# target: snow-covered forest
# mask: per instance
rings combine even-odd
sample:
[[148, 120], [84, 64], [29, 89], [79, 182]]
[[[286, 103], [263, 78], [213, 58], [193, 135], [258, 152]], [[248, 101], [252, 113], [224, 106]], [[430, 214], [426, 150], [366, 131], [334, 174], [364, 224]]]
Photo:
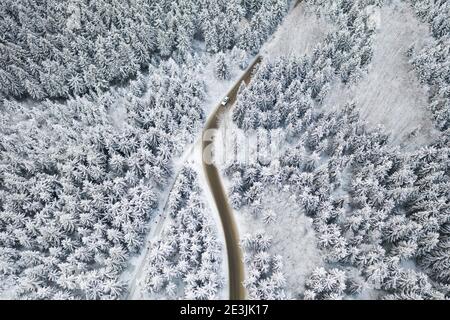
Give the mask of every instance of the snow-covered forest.
[[142, 289], [145, 293], [156, 295], [160, 292], [160, 297], [195, 299], [218, 299], [223, 283], [221, 268], [222, 248], [217, 238], [217, 230], [213, 223], [210, 210], [204, 200], [204, 194], [199, 185], [198, 175], [191, 167], [183, 167], [169, 196], [167, 208], [167, 213], [171, 221], [166, 223], [162, 238], [151, 244], [145, 267]]
[[217, 185], [224, 185], [235, 222], [245, 279], [241, 283], [248, 299], [448, 299], [450, 295], [450, 8], [449, 0], [101, 0], [1, 0], [0, 11], [0, 299], [225, 299], [230, 287], [229, 250], [221, 206], [216, 199], [201, 157], [203, 130], [217, 110], [226, 110], [219, 118], [220, 133], [211, 142], [220, 176]]
[[[202, 83], [188, 66], [181, 67], [170, 60], [153, 69], [149, 78], [141, 78], [131, 83], [131, 90], [119, 89], [105, 94], [74, 99], [62, 104], [47, 101], [41, 104], [30, 105], [9, 101], [3, 103], [0, 116], [1, 148], [0, 233], [2, 274], [18, 276], [17, 295], [32, 298], [85, 297], [90, 299], [121, 297], [122, 287], [117, 278], [125, 266], [129, 255], [140, 250], [143, 243], [143, 236], [147, 231], [146, 223], [154, 214], [158, 206], [160, 192], [172, 174], [172, 158], [198, 130], [204, 116], [201, 104], [203, 98]], [[162, 108], [171, 104], [173, 108]]]
[[28, 97], [38, 100], [49, 98], [66, 98], [90, 92], [100, 92], [108, 89], [111, 84], [119, 84], [134, 77], [156, 59], [172, 57], [180, 62], [193, 52], [196, 42], [201, 42], [207, 52], [215, 53], [236, 47], [255, 53], [282, 19], [287, 10], [288, 0], [253, 0], [249, 1], [233, 0], [165, 0], [151, 1], [147, 0], [125, 1], [116, 0], [80, 1], [66, 0], [62, 1], [4, 0], [0, 7], [0, 28], [1, 32], [0, 55], [0, 92], [3, 96]]
[[450, 52], [450, 2], [443, 0], [439, 1], [423, 0], [412, 0], [416, 14], [423, 21], [429, 24], [434, 40], [424, 48], [418, 51], [412, 46], [408, 53], [411, 57], [411, 62], [416, 70], [420, 81], [428, 87], [429, 95], [430, 110], [432, 111], [435, 124], [440, 130], [444, 131], [450, 129], [450, 64], [449, 60]]
[[[163, 194], [178, 169], [173, 165], [199, 132], [206, 117], [208, 94], [206, 79], [212, 78], [204, 66], [211, 58], [216, 61], [214, 74], [219, 80], [230, 77], [230, 60], [244, 67], [249, 56], [253, 55], [274, 30], [288, 10], [288, 0], [223, 1], [146, 1], [63, 1], [5, 0], [0, 6], [0, 195], [0, 291], [4, 297], [30, 299], [113, 299], [126, 297], [129, 279], [120, 276], [128, 268], [131, 257], [142, 251], [154, 216], [159, 213]], [[207, 220], [205, 216], [200, 222], [207, 231]], [[210, 297], [215, 293], [209, 292], [197, 297]], [[198, 271], [198, 264], [188, 266]]]
[[271, 238], [261, 230], [251, 234], [245, 234], [242, 239], [242, 247], [246, 250], [247, 256], [243, 259], [249, 266], [248, 276], [244, 283], [248, 291], [249, 299], [263, 300], [286, 299], [284, 288], [286, 280], [283, 274], [283, 258], [279, 255], [273, 255], [267, 251], [271, 246]]
[[[443, 134], [434, 142], [412, 151], [391, 144], [389, 135], [380, 128], [370, 128], [360, 117], [356, 103], [351, 101], [342, 106], [323, 102], [336, 78], [349, 85], [363, 77], [371, 63], [373, 35], [376, 31], [367, 8], [373, 5], [382, 6], [381, 1], [336, 1], [332, 3], [316, 0], [318, 14], [326, 14], [339, 25], [317, 45], [310, 56], [295, 56], [274, 58], [261, 65], [249, 86], [241, 89], [241, 94], [232, 112], [233, 131], [256, 137], [261, 149], [265, 147], [264, 142], [274, 136], [273, 132], [283, 128], [284, 141], [279, 158], [269, 161], [264, 157], [249, 162], [235, 161], [226, 164], [222, 172], [229, 177], [230, 201], [238, 211], [255, 216], [269, 225], [273, 211], [270, 204], [263, 205], [266, 190], [273, 186], [282, 194], [287, 194], [300, 205], [301, 211], [297, 213], [311, 218], [323, 262], [312, 271], [304, 286], [288, 292], [292, 298], [319, 299], [356, 299], [360, 298], [383, 299], [443, 299], [450, 289], [450, 251], [448, 246], [450, 231], [450, 135], [443, 122], [436, 121]], [[444, 40], [439, 35], [448, 40], [448, 30], [441, 14], [430, 14], [437, 47], [426, 47], [424, 53], [413, 59], [412, 64], [419, 70], [428, 70], [419, 74], [431, 85], [430, 98], [435, 118], [448, 120], [447, 105], [449, 55], [441, 50]], [[248, 274], [258, 274], [266, 272], [260, 258], [249, 250]], [[273, 283], [270, 292], [280, 294], [271, 298], [285, 298], [285, 292], [276, 290]], [[268, 285], [255, 283], [252, 289], [266, 292]], [[243, 148], [232, 141], [229, 152]], [[431, 71], [427, 68], [438, 68], [442, 73]], [[432, 55], [426, 50], [434, 50], [439, 54]], [[281, 270], [285, 273], [296, 271]]]

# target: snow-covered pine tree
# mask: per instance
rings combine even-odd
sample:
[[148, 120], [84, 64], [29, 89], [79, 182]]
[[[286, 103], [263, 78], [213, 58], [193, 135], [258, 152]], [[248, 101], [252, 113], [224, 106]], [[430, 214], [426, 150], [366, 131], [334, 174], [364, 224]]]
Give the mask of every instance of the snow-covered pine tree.
[[217, 79], [224, 80], [229, 80], [231, 76], [229, 64], [225, 55], [222, 51], [216, 55], [214, 73]]

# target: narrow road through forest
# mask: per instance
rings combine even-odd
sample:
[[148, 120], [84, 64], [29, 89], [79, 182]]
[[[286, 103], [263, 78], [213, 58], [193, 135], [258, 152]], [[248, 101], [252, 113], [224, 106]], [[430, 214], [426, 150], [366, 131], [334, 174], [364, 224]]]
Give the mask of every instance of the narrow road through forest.
[[[227, 193], [222, 184], [219, 172], [216, 166], [205, 159], [204, 154], [210, 150], [209, 145], [215, 142], [213, 138], [210, 140], [202, 139], [202, 147], [201, 151], [202, 162], [207, 182], [214, 199], [221, 220], [225, 238], [228, 260], [229, 286], [229, 298], [232, 300], [242, 300], [246, 298], [246, 291], [243, 282], [245, 278], [245, 271], [242, 251], [240, 245], [239, 235], [233, 212], [229, 204]], [[209, 136], [208, 130], [214, 129], [218, 129], [218, 120], [221, 114], [231, 107], [236, 101], [238, 90], [243, 81], [247, 85], [250, 81], [255, 67], [261, 60], [261, 56], [258, 56], [248, 68], [241, 78], [237, 82], [227, 95], [229, 100], [226, 106], [219, 105], [209, 119], [205, 126], [203, 133], [203, 137]]]
[[[214, 138], [210, 139], [204, 139], [210, 135], [206, 132], [211, 129], [218, 129], [218, 119], [220, 119], [221, 114], [230, 109], [236, 101], [239, 88], [242, 83], [248, 84], [251, 80], [255, 66], [263, 60], [259, 54], [243, 75], [229, 92], [227, 96], [229, 100], [226, 106], [218, 106], [207, 122], [203, 131], [202, 147], [201, 151], [202, 162], [207, 182], [214, 199], [221, 220], [225, 238], [228, 260], [229, 286], [229, 296], [230, 300], [242, 300], [246, 299], [246, 291], [243, 283], [245, 279], [245, 268], [243, 258], [243, 253], [240, 244], [239, 234], [232, 210], [227, 197], [227, 193], [222, 184], [219, 171], [215, 165], [206, 161], [205, 160], [204, 154], [210, 150], [210, 144], [214, 143]], [[297, 7], [303, 0], [297, 0], [292, 8]]]
[[[228, 260], [229, 286], [229, 298], [232, 300], [242, 300], [246, 299], [246, 291], [243, 283], [245, 279], [245, 270], [242, 250], [240, 246], [239, 234], [232, 210], [227, 197], [227, 193], [222, 184], [219, 171], [214, 163], [210, 164], [204, 161], [203, 156], [206, 150], [214, 141], [213, 139], [209, 140], [202, 139], [201, 155], [201, 159], [206, 179], [212, 195], [220, 217], [224, 233]], [[229, 92], [227, 95], [229, 100], [226, 106], [219, 105], [209, 118], [202, 133], [202, 138], [209, 129], [218, 129], [218, 120], [223, 112], [230, 109], [236, 101], [240, 85], [244, 82], [246, 84], [250, 83], [255, 66], [262, 61], [262, 57], [258, 55]], [[134, 276], [126, 296], [127, 299], [136, 299], [137, 281], [142, 275], [147, 254], [148, 254], [148, 237], [146, 241], [146, 246], [144, 250], [143, 256]], [[160, 219], [158, 222], [157, 230], [161, 230], [164, 219]], [[297, 7], [303, 0], [297, 0], [293, 8]]]
[[[234, 221], [233, 213], [228, 203], [227, 196], [220, 179], [220, 174], [215, 166], [205, 164], [202, 158], [202, 163], [205, 170], [205, 175], [219, 213], [224, 231], [229, 265], [230, 289], [230, 299], [245, 299], [245, 289], [242, 284], [244, 277], [244, 269], [242, 257], [242, 253], [239, 246], [239, 238], [236, 225]], [[229, 101], [226, 108], [220, 105], [216, 107], [215, 111], [211, 114], [202, 132], [201, 138], [206, 130], [219, 127], [217, 121], [221, 113], [230, 108], [235, 102], [239, 88], [242, 82], [249, 83], [251, 77], [251, 73], [257, 63], [261, 62], [261, 57], [258, 55], [245, 72], [228, 93]], [[142, 277], [144, 269], [146, 258], [149, 252], [149, 248], [148, 241], [155, 235], [160, 234], [165, 220], [163, 215], [158, 221], [157, 225], [152, 228], [145, 242], [146, 244], [136, 271], [133, 277], [125, 299], [136, 299], [139, 294], [137, 281]], [[204, 149], [213, 141], [202, 141], [202, 147], [200, 150], [202, 154]], [[183, 158], [187, 158], [188, 155], [194, 151], [195, 143]], [[167, 198], [161, 212], [165, 213], [168, 200]], [[177, 174], [168, 190], [172, 189], [173, 185], [177, 179]], [[181, 163], [186, 162], [183, 159]], [[171, 194], [169, 191], [167, 197]], [[234, 267], [230, 267], [231, 263]]]

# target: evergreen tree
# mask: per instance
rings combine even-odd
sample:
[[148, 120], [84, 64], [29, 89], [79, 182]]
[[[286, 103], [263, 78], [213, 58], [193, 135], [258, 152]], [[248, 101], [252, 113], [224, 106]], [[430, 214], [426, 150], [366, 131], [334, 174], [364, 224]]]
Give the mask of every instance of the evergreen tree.
[[224, 80], [229, 80], [231, 76], [230, 73], [228, 62], [224, 53], [221, 52], [216, 55], [215, 67], [214, 72], [217, 79]]

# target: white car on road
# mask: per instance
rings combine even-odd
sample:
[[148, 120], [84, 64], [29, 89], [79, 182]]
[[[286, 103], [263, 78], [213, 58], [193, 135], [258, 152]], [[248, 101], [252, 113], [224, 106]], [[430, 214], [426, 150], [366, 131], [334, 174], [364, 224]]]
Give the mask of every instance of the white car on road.
[[229, 97], [227, 96], [222, 100], [221, 104], [222, 106], [226, 106], [229, 101]]

